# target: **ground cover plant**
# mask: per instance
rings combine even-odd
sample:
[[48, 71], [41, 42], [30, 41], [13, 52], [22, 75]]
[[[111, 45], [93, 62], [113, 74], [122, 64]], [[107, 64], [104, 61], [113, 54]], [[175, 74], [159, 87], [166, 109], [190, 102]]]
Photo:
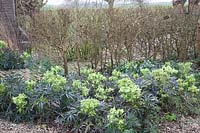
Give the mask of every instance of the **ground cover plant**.
[[7, 77], [0, 80], [0, 101], [1, 105], [0, 109], [1, 117], [17, 122], [28, 121], [43, 123], [56, 123], [64, 126], [69, 130], [73, 132], [114, 132], [158, 132], [158, 123], [163, 120], [172, 121], [176, 121], [180, 115], [199, 115], [200, 100], [199, 87], [199, 71], [194, 71], [195, 66], [191, 62], [179, 63], [174, 62], [142, 61], [134, 61], [132, 62], [128, 62], [117, 67], [111, 71], [98, 72], [92, 69], [82, 69], [80, 75], [72, 73], [65, 77], [62, 68], [58, 66], [53, 67], [44, 73], [42, 79], [37, 81], [33, 80], [26, 81], [18, 76]]
[[20, 55], [17, 51], [11, 50], [7, 47], [5, 42], [4, 41], [0, 41], [0, 70], [18, 69], [23, 68], [24, 68], [24, 61], [23, 56]]

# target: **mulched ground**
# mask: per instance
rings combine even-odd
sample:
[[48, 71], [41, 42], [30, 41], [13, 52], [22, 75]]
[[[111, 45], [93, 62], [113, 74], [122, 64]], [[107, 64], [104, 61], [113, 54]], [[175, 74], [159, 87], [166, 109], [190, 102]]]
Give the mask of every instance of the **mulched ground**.
[[9, 122], [5, 120], [0, 119], [0, 133], [70, 133], [70, 132], [63, 128], [51, 127], [47, 127], [44, 125], [40, 125], [26, 124], [20, 123], [22, 124], [18, 124], [10, 122]]
[[[71, 133], [68, 131], [60, 128], [50, 127], [52, 128], [47, 128], [44, 126], [40, 126], [29, 124], [17, 124], [3, 120], [0, 119], [0, 133]], [[182, 117], [181, 119], [176, 122], [163, 122], [159, 125], [160, 131], [160, 133], [200, 133], [200, 117], [196, 118], [188, 117]]]
[[175, 122], [164, 122], [159, 125], [160, 127], [160, 132], [163, 133], [200, 133], [200, 117], [193, 118], [191, 117], [182, 117], [182, 118]]

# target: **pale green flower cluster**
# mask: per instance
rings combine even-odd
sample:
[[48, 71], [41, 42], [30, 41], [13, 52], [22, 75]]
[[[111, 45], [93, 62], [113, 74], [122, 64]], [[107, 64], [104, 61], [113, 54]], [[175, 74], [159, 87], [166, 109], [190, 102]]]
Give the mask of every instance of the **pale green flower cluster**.
[[17, 109], [19, 113], [22, 113], [26, 110], [24, 110], [26, 107], [27, 103], [26, 98], [27, 100], [27, 96], [23, 93], [21, 94], [20, 94], [17, 96], [12, 98], [13, 102], [16, 106]]
[[88, 80], [89, 81], [93, 84], [98, 86], [101, 82], [106, 80], [106, 77], [99, 73], [100, 72], [96, 73], [95, 72], [90, 74], [89, 74], [87, 78]]
[[93, 98], [89, 99], [91, 98], [87, 99], [81, 100], [80, 106], [82, 114], [83, 113], [89, 114], [88, 115], [93, 117], [94, 116], [96, 115], [96, 111], [95, 110], [100, 104], [100, 102], [96, 99], [91, 99]]
[[109, 96], [108, 97], [109, 93], [114, 89], [106, 88], [103, 84], [102, 86], [102, 82], [107, 80], [107, 78], [105, 76], [98, 72], [93, 71], [95, 70], [89, 69], [88, 70], [84, 70], [81, 72], [85, 75], [88, 82], [86, 82], [90, 84], [90, 87], [91, 85], [94, 89], [95, 93], [95, 97], [98, 99], [102, 100], [106, 100]]
[[67, 82], [66, 78], [62, 76], [59, 75], [59, 72], [62, 71], [62, 68], [58, 66], [54, 67], [52, 67], [50, 71], [45, 72], [43, 79], [44, 81], [52, 85], [52, 86], [54, 90], [54, 91], [58, 91], [62, 90], [64, 86]]
[[187, 76], [186, 75], [185, 80], [181, 79], [178, 79], [177, 82], [179, 86], [179, 90], [180, 92], [184, 91], [188, 91], [194, 94], [198, 94], [199, 90], [198, 87], [195, 86], [195, 82], [196, 82], [194, 75], [192, 75], [192, 74]]
[[122, 75], [122, 73], [116, 70], [113, 70], [112, 72], [112, 76], [108, 79], [115, 81], [119, 79]]
[[1, 56], [3, 54], [3, 50], [2, 49], [6, 47], [6, 43], [5, 42], [0, 40], [0, 54]]
[[178, 71], [170, 66], [170, 64], [165, 64], [161, 69], [157, 69], [152, 71], [152, 75], [153, 75], [155, 79], [163, 84], [164, 84], [169, 81], [170, 77], [171, 76], [178, 73]]
[[96, 91], [95, 97], [101, 100], [106, 100], [106, 99], [110, 97], [108, 96], [111, 91], [112, 93], [113, 89], [111, 88], [106, 89], [108, 88], [105, 89], [103, 86], [99, 86], [97, 87], [95, 93]]
[[29, 91], [33, 91], [33, 89], [36, 85], [36, 82], [32, 80], [28, 81], [26, 81], [25, 84], [27, 87], [25, 88]]
[[124, 99], [128, 102], [133, 102], [137, 99], [140, 98], [141, 94], [141, 88], [140, 90], [139, 86], [132, 82], [133, 81], [129, 78], [123, 78], [119, 80], [118, 79], [117, 84], [119, 88], [119, 92]]
[[181, 71], [179, 71], [181, 75], [182, 79], [184, 77], [189, 73], [190, 73], [190, 72], [192, 69], [192, 63], [190, 62], [187, 62], [183, 63], [178, 63], [179, 69]]
[[83, 96], [87, 96], [88, 95], [90, 90], [86, 87], [86, 85], [79, 80], [73, 80], [72, 85], [72, 86], [75, 90], [80, 91]]
[[150, 69], [146, 68], [140, 70], [145, 79], [146, 79], [151, 73]]
[[122, 130], [124, 127], [124, 120], [122, 116], [123, 116], [124, 110], [122, 109], [111, 108], [107, 117], [109, 124], [110, 125], [117, 126], [118, 128], [118, 129]]
[[6, 43], [5, 42], [0, 40], [0, 49], [1, 49], [6, 47]]
[[92, 69], [81, 69], [80, 73], [86, 76], [87, 76], [92, 73], [94, 73], [94, 70]]

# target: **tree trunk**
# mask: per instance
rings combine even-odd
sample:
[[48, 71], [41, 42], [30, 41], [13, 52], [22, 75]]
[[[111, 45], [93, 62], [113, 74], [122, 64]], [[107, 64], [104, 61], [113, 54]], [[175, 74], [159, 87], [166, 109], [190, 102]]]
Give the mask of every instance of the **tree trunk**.
[[198, 21], [197, 32], [196, 45], [196, 51], [195, 49], [196, 52], [197, 58], [200, 58], [200, 18]]
[[63, 59], [64, 64], [63, 62], [64, 73], [66, 77], [68, 74], [68, 61], [66, 56], [66, 52], [65, 51], [62, 53]]
[[110, 0], [108, 1], [109, 9], [113, 9], [114, 5], [114, 0]]

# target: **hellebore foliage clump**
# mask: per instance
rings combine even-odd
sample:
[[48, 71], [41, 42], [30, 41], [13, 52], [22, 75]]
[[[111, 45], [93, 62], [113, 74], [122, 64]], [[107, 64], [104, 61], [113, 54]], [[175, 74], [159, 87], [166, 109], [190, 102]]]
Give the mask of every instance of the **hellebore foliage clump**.
[[52, 121], [58, 124], [66, 125], [69, 127], [69, 131], [76, 132], [74, 131], [94, 132], [92, 131], [113, 133], [128, 132], [158, 132], [158, 124], [161, 120], [176, 121], [179, 115], [199, 115], [200, 99], [199, 85], [200, 83], [199, 72], [193, 71], [193, 67], [191, 63], [176, 63], [172, 62], [163, 63], [159, 63], [152, 61], [136, 61], [134, 62], [130, 62], [113, 69], [111, 73], [101, 73], [91, 69], [84, 69], [80, 71], [80, 74], [70, 74], [66, 77], [64, 76], [62, 68], [58, 66], [52, 67], [43, 74], [43, 78], [37, 81], [33, 79], [26, 81], [22, 78], [16, 75], [4, 78], [0, 80], [0, 116], [17, 122], [24, 121], [35, 121], [40, 120], [43, 122]]

